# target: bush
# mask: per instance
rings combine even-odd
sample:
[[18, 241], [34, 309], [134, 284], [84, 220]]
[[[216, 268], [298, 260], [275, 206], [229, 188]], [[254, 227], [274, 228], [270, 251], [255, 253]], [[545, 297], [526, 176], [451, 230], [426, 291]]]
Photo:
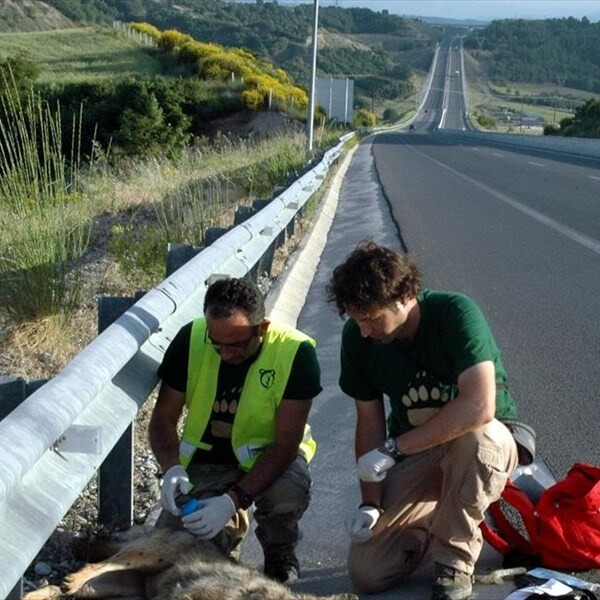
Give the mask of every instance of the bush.
[[496, 127], [496, 121], [493, 119], [485, 115], [480, 114], [476, 117], [477, 121], [478, 124], [482, 127], [486, 129], [495, 129]]
[[373, 127], [377, 122], [377, 118], [374, 112], [364, 109], [359, 109], [353, 116], [352, 122], [355, 127]]
[[15, 56], [7, 58], [0, 62], [0, 94], [4, 94], [15, 90], [19, 93], [27, 92], [39, 77], [41, 73], [41, 68], [37, 62], [27, 53], [23, 51], [19, 51]]
[[395, 109], [391, 108], [386, 108], [383, 113], [382, 117], [385, 122], [392, 123], [399, 121], [401, 119], [401, 115], [399, 111]]

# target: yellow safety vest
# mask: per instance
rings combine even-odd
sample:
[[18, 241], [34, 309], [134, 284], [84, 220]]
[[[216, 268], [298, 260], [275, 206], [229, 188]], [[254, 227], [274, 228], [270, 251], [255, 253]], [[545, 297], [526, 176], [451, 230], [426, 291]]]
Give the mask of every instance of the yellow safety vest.
[[[241, 468], [247, 471], [251, 468], [261, 452], [275, 441], [276, 415], [286, 387], [297, 350], [301, 342], [308, 341], [315, 347], [315, 340], [295, 329], [276, 325], [271, 322], [264, 335], [260, 353], [248, 370], [234, 419], [231, 440], [233, 449]], [[201, 441], [209, 422], [217, 389], [220, 356], [211, 345], [205, 342], [206, 322], [203, 317], [193, 322], [191, 333], [186, 396], [187, 415], [180, 445], [180, 463], [186, 468], [197, 448], [210, 450], [211, 446]], [[307, 423], [298, 452], [310, 462], [315, 453], [316, 443], [312, 437], [310, 427]]]

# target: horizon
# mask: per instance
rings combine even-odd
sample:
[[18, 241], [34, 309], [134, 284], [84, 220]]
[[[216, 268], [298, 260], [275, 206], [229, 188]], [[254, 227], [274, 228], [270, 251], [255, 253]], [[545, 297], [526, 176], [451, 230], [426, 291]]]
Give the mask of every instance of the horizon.
[[[368, 8], [376, 12], [386, 10], [393, 14], [412, 17], [464, 20], [488, 21], [500, 19], [544, 19], [573, 17], [579, 19], [585, 17], [593, 22], [600, 21], [600, 3], [596, 0], [406, 0], [319, 0], [319, 6], [325, 7], [338, 6], [342, 8]], [[279, 0], [279, 4], [285, 5], [314, 3], [314, 0]]]

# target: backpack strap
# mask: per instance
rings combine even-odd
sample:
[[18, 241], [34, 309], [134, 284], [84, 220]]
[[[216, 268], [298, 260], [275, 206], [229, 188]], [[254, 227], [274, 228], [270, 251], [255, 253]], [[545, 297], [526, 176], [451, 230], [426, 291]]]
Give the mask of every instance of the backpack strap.
[[527, 495], [510, 481], [508, 481], [502, 494], [502, 500], [517, 510], [529, 535], [529, 540], [523, 536], [519, 530], [510, 521], [502, 509], [500, 500], [489, 505], [488, 511], [494, 522], [496, 531], [484, 520], [480, 525], [484, 539], [500, 553], [507, 554], [515, 548], [530, 556], [535, 556], [539, 553], [535, 550], [537, 530], [535, 508]]

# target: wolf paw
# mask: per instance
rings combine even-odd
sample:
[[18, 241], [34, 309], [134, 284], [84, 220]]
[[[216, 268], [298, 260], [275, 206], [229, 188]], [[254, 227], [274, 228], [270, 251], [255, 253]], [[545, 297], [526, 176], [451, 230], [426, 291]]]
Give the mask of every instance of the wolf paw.
[[52, 600], [62, 598], [62, 594], [60, 588], [57, 586], [52, 585], [48, 585], [28, 593], [24, 597], [23, 595], [23, 600]]

